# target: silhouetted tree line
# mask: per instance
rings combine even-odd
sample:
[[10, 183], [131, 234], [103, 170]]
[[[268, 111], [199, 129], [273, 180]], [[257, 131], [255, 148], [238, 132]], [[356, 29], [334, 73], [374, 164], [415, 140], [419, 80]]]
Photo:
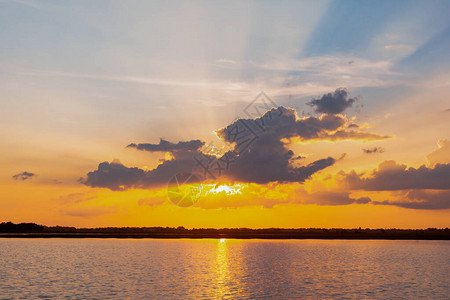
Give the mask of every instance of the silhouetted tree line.
[[239, 228], [224, 228], [220, 229], [210, 228], [201, 228], [187, 229], [181, 226], [176, 228], [166, 227], [114, 227], [92, 228], [81, 228], [57, 226], [46, 226], [33, 223], [25, 223], [15, 224], [11, 222], [4, 222], [0, 224], [0, 233], [6, 234], [23, 233], [29, 233], [39, 237], [53, 236], [70, 237], [134, 237], [177, 238], [181, 237], [190, 238], [281, 238], [279, 239], [290, 238], [359, 239], [450, 239], [450, 229], [447, 228], [443, 229], [432, 228], [424, 229], [369, 229], [355, 228], [351, 229], [333, 228], [329, 229], [317, 228], [267, 228], [261, 229]]
[[0, 224], [0, 232], [4, 233], [8, 233], [29, 232], [43, 232], [45, 227], [46, 226], [36, 224], [34, 223], [23, 223], [15, 224], [11, 222], [4, 222]]

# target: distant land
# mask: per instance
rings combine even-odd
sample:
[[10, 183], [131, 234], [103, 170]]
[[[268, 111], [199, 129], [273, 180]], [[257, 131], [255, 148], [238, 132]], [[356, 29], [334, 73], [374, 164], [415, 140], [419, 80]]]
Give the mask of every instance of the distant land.
[[145, 238], [164, 239], [187, 238], [193, 239], [204, 238], [211, 238], [220, 239], [224, 238], [239, 239], [386, 239], [393, 240], [397, 239], [410, 240], [450, 240], [450, 228], [438, 229], [434, 228], [422, 229], [363, 229], [359, 228], [355, 229], [342, 229], [338, 228], [332, 229], [310, 228], [289, 229], [281, 228], [250, 229], [248, 228], [232, 228], [214, 229], [210, 228], [188, 229], [181, 227], [174, 228], [166, 227], [114, 227], [92, 228], [82, 228], [55, 226], [48, 226], [31, 223], [25, 223], [15, 224], [11, 222], [4, 222], [0, 224], [0, 238], [132, 238], [137, 239]]

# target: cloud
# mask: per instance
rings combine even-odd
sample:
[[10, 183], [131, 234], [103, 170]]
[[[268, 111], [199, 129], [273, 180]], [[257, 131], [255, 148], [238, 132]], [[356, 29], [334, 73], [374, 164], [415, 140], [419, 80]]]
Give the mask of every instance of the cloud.
[[271, 109], [259, 118], [253, 119], [240, 119], [227, 126], [216, 131], [217, 135], [229, 143], [236, 143], [238, 150], [247, 145], [243, 141], [251, 140], [269, 136], [276, 140], [297, 140], [301, 141], [316, 140], [378, 140], [390, 138], [390, 136], [380, 135], [361, 131], [349, 130], [346, 128], [350, 121], [345, 116], [324, 114], [318, 117], [312, 117], [299, 118], [295, 109], [281, 106], [280, 107]]
[[349, 94], [346, 89], [336, 89], [334, 93], [330, 93], [326, 94], [319, 98], [313, 99], [309, 102], [307, 104], [315, 108], [315, 112], [319, 113], [332, 114], [339, 114], [343, 112], [348, 108], [352, 106], [357, 99], [358, 98], [350, 98]]
[[[190, 173], [199, 174], [203, 179], [208, 178], [216, 179], [211, 170], [218, 170], [219, 174], [226, 169], [223, 176], [233, 182], [255, 183], [262, 184], [273, 182], [283, 183], [288, 182], [295, 182], [302, 183], [316, 173], [336, 163], [336, 159], [330, 156], [322, 158], [304, 165], [299, 165], [298, 156], [288, 148], [291, 143], [312, 140], [375, 140], [388, 138], [388, 136], [383, 136], [359, 130], [349, 130], [348, 125], [352, 123], [344, 116], [339, 114], [323, 114], [317, 117], [312, 116], [303, 118], [297, 117], [296, 109], [281, 107], [269, 109], [263, 116], [255, 119], [239, 119], [227, 126], [216, 131], [216, 135], [231, 146], [231, 150], [218, 157], [200, 152], [205, 142], [196, 140], [174, 143], [161, 139], [159, 144], [130, 144], [126, 147], [146, 151], [166, 151], [173, 154], [171, 159], [163, 160], [154, 170], [145, 170], [135, 167], [127, 167], [117, 161], [100, 163], [97, 170], [88, 173], [80, 182], [92, 187], [104, 187], [113, 190], [125, 190], [131, 188], [149, 188], [166, 184], [174, 176], [179, 173]], [[354, 100], [347, 100], [347, 92], [343, 90], [338, 90], [334, 93], [349, 103]], [[219, 164], [226, 163], [226, 168]], [[297, 166], [293, 165], [297, 159]]]
[[372, 203], [376, 205], [393, 205], [405, 208], [418, 209], [450, 209], [450, 191], [419, 190], [413, 190], [407, 192], [402, 198], [401, 200], [397, 200], [391, 201], [387, 200], [383, 201], [373, 201]]
[[182, 141], [176, 144], [162, 139], [161, 138], [159, 144], [147, 144], [149, 143], [141, 144], [135, 144], [133, 143], [126, 146], [130, 148], [135, 148], [141, 150], [153, 152], [162, 151], [170, 152], [187, 151], [198, 151], [205, 143], [199, 140], [193, 140], [184, 142]]
[[[307, 192], [302, 186], [288, 184], [270, 183], [265, 185], [250, 183], [238, 183], [225, 185], [215, 184], [203, 184], [201, 199], [194, 206], [206, 209], [231, 208], [255, 206], [260, 206], [266, 208], [271, 208], [276, 205], [293, 204], [308, 205], [331, 206], [335, 206], [355, 204], [367, 204], [371, 202], [371, 199], [367, 197], [352, 197], [349, 192], [335, 191], [323, 191], [311, 193]], [[164, 200], [156, 197], [149, 197], [151, 198], [139, 200], [139, 205], [146, 205], [153, 206], [163, 204]]]
[[219, 137], [228, 142], [234, 144], [234, 150], [238, 153], [239, 159], [237, 163], [232, 165], [227, 173], [231, 178], [242, 182], [265, 183], [277, 181], [282, 182], [303, 182], [315, 173], [335, 163], [336, 159], [329, 157], [315, 161], [305, 166], [293, 167], [290, 162], [294, 156], [294, 152], [286, 148], [290, 142], [296, 140], [304, 141], [311, 140], [375, 139], [382, 139], [386, 137], [370, 133], [355, 131], [348, 131], [344, 128], [348, 121], [344, 116], [325, 114], [319, 117], [298, 118], [295, 109], [280, 107], [267, 111], [262, 117], [254, 119], [240, 119], [216, 132]]
[[320, 191], [322, 192], [308, 193], [304, 192], [296, 195], [295, 203], [306, 204], [324, 205], [333, 206], [343, 205], [358, 204], [366, 204], [371, 202], [371, 199], [368, 197], [361, 197], [357, 198], [351, 197], [349, 192], [333, 191]]
[[58, 199], [57, 200], [61, 202], [63, 204], [77, 204], [83, 202], [84, 202], [95, 199], [96, 197], [97, 196], [92, 194], [86, 193], [72, 193], [70, 194], [58, 197]]
[[146, 85], [167, 86], [177, 88], [195, 88], [211, 90], [215, 89], [220, 90], [243, 90], [242, 86], [246, 86], [245, 82], [238, 84], [231, 84], [228, 81], [214, 80], [207, 81], [203, 80], [186, 80], [182, 78], [177, 79], [165, 77], [147, 77], [128, 75], [109, 75], [69, 72], [65, 72], [54, 70], [32, 70], [27, 72], [19, 72], [22, 75], [37, 77], [69, 78], [84, 79], [125, 83], [133, 83]]
[[80, 217], [87, 218], [100, 216], [105, 215], [114, 214], [118, 212], [118, 207], [116, 206], [102, 207], [98, 206], [92, 207], [86, 207], [82, 206], [84, 207], [73, 207], [65, 208], [61, 209], [61, 213], [64, 215], [72, 217]]
[[435, 150], [427, 156], [427, 160], [433, 165], [439, 163], [445, 163], [449, 164], [450, 162], [450, 140], [445, 139], [438, 141], [438, 149]]
[[144, 205], [153, 206], [157, 206], [161, 205], [166, 202], [167, 198], [160, 198], [155, 197], [151, 198], [142, 198], [138, 200], [138, 205], [140, 206]]
[[412, 167], [408, 168], [406, 165], [398, 164], [394, 161], [385, 161], [370, 173], [369, 177], [363, 177], [365, 174], [357, 174], [354, 170], [347, 174], [340, 172], [341, 180], [351, 189], [357, 190], [380, 191], [388, 191], [414, 189], [434, 189], [441, 190], [450, 189], [450, 164], [437, 164], [433, 167], [428, 168], [424, 165], [416, 169]]
[[362, 151], [367, 154], [379, 153], [383, 153], [384, 151], [384, 149], [380, 147], [372, 147], [374, 148], [362, 149]]
[[25, 180], [30, 179], [34, 176], [36, 176], [36, 174], [29, 172], [25, 171], [25, 172], [20, 173], [12, 176], [13, 179], [16, 180], [20, 180], [24, 181]]
[[167, 184], [170, 179], [176, 174], [184, 172], [192, 172], [195, 167], [195, 163], [193, 159], [176, 159], [165, 161], [152, 170], [147, 171], [136, 167], [127, 167], [118, 161], [116, 160], [110, 163], [108, 162], [103, 162], [99, 164], [97, 170], [88, 173], [86, 178], [80, 179], [80, 182], [88, 186], [108, 188], [114, 191], [121, 191], [133, 188], [142, 188], [142, 189], [160, 186]]

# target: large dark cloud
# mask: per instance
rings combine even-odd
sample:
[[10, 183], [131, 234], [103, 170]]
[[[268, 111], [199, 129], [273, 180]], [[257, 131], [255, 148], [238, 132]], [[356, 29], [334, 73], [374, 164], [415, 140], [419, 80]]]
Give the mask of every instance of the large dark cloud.
[[335, 114], [339, 114], [343, 112], [348, 108], [352, 106], [357, 99], [358, 98], [351, 98], [349, 94], [346, 89], [336, 89], [334, 93], [324, 94], [322, 97], [313, 99], [309, 102], [307, 104], [315, 108], [316, 113]]
[[349, 131], [344, 128], [348, 121], [345, 117], [338, 115], [324, 115], [317, 117], [298, 118], [294, 109], [290, 108], [279, 107], [270, 110], [261, 117], [256, 119], [241, 119], [217, 131], [217, 135], [226, 141], [235, 145], [234, 149], [239, 155], [239, 161], [232, 165], [227, 175], [233, 179], [246, 182], [263, 183], [276, 181], [281, 182], [303, 182], [315, 173], [337, 162], [333, 157], [322, 158], [302, 167], [293, 167], [290, 162], [294, 157], [294, 153], [287, 148], [289, 140], [298, 139], [303, 141], [316, 139], [325, 140], [348, 139], [381, 139], [386, 137], [363, 132]]
[[37, 174], [35, 174], [30, 172], [24, 171], [24, 172], [13, 175], [12, 178], [15, 180], [21, 180], [23, 181], [31, 178]]
[[378, 169], [372, 171], [367, 178], [362, 174], [357, 174], [354, 170], [347, 174], [341, 173], [343, 182], [345, 182], [350, 189], [358, 189], [372, 191], [388, 191], [414, 189], [432, 189], [441, 190], [450, 189], [450, 164], [437, 164], [433, 167], [427, 167], [423, 165], [417, 169], [412, 167], [408, 168], [406, 165], [398, 164], [394, 161], [385, 161], [379, 165]]
[[227, 163], [225, 175], [229, 180], [252, 183], [287, 182], [303, 182], [314, 174], [334, 164], [337, 160], [328, 156], [301, 166], [293, 166], [292, 161], [296, 157], [293, 151], [288, 149], [289, 143], [295, 140], [306, 141], [306, 140], [383, 139], [388, 137], [360, 131], [348, 130], [349, 120], [342, 115], [324, 114], [319, 117], [298, 118], [295, 109], [280, 107], [267, 111], [262, 117], [254, 119], [240, 119], [216, 132], [220, 138], [232, 145], [232, 149], [219, 158], [204, 154], [199, 150], [204, 146], [204, 142], [197, 140], [176, 143], [172, 143], [162, 139], [159, 144], [131, 144], [127, 147], [147, 151], [165, 151], [173, 153], [173, 159], [165, 160], [154, 169], [149, 171], [137, 168], [129, 168], [118, 162], [104, 162], [99, 165], [97, 170], [90, 172], [82, 182], [88, 186], [109, 188], [113, 190], [124, 190], [130, 188], [147, 188], [167, 183], [171, 177], [181, 172], [199, 173], [208, 179], [209, 170], [200, 168], [197, 156], [201, 157], [202, 163], [216, 159]]

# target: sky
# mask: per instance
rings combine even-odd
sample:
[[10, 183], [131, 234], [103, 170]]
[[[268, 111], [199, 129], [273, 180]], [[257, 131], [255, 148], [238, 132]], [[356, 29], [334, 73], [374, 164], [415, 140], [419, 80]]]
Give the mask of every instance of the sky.
[[450, 223], [450, 20], [450, 1], [64, 1], [0, 0], [0, 221], [26, 222], [80, 227], [129, 226], [239, 227], [408, 228], [449, 227]]

